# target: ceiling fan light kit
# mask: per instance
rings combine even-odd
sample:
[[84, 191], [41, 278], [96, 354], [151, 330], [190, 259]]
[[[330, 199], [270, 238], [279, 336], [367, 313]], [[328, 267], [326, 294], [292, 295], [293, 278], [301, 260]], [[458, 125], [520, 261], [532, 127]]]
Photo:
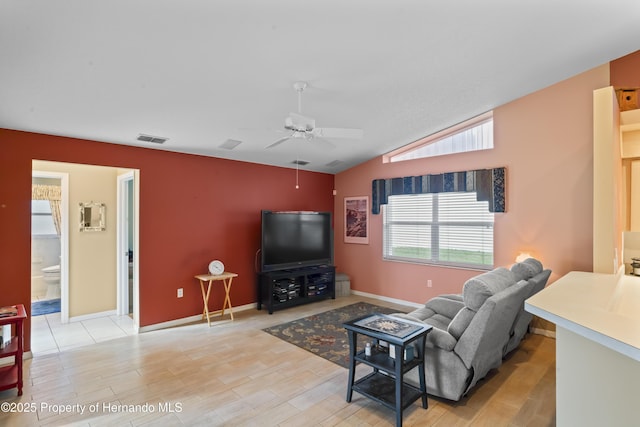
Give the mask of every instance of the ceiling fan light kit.
[[285, 120], [285, 129], [287, 129], [299, 132], [312, 132], [315, 128], [315, 120], [311, 118], [306, 117], [300, 114], [290, 113], [288, 117]]
[[293, 84], [294, 89], [299, 93], [300, 93], [306, 89], [308, 85], [306, 82], [302, 81], [298, 81]]

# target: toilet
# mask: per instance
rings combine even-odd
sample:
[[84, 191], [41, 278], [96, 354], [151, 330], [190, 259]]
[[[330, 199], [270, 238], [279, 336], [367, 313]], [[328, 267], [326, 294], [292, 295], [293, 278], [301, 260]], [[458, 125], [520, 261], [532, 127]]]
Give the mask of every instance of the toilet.
[[47, 289], [46, 298], [49, 299], [60, 298], [60, 265], [54, 265], [42, 269], [43, 277], [44, 282], [47, 284]]

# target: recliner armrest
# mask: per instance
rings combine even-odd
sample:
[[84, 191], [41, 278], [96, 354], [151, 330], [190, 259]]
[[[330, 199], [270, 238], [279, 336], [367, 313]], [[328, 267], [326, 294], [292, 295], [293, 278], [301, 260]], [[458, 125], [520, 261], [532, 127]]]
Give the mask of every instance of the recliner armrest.
[[436, 347], [448, 351], [452, 351], [456, 345], [457, 341], [451, 334], [431, 324], [427, 321], [420, 320], [410, 314], [400, 313], [393, 313], [391, 316], [433, 326], [432, 330], [427, 334], [426, 345], [432, 347]]
[[426, 345], [429, 346], [439, 348], [446, 351], [453, 351], [457, 343], [457, 341], [452, 335], [447, 332], [435, 327], [433, 327], [431, 331], [427, 334]]
[[425, 303], [425, 308], [431, 309], [436, 313], [443, 315], [452, 320], [460, 310], [465, 307], [464, 302], [458, 300], [452, 299], [445, 297], [435, 297]]
[[424, 323], [423, 320], [417, 317], [412, 315], [411, 313], [407, 314], [408, 313], [397, 312], [399, 313], [394, 313], [390, 314], [391, 316], [400, 318], [419, 323]]

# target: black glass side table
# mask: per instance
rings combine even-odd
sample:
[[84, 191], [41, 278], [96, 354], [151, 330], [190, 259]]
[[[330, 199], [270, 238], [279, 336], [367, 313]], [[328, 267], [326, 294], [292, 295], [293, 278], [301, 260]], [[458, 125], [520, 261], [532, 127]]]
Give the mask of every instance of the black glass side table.
[[[396, 412], [396, 426], [401, 427], [403, 410], [420, 398], [422, 399], [422, 408], [428, 408], [425, 378], [424, 353], [426, 336], [431, 330], [433, 326], [381, 314], [375, 314], [357, 318], [344, 323], [343, 326], [347, 331], [350, 349], [349, 375], [346, 401], [351, 402], [353, 390], [388, 407]], [[415, 368], [419, 369], [420, 388], [403, 381], [404, 374]], [[356, 362], [372, 367], [374, 371], [354, 382]], [[370, 351], [358, 350], [358, 334], [370, 338], [374, 341]]]

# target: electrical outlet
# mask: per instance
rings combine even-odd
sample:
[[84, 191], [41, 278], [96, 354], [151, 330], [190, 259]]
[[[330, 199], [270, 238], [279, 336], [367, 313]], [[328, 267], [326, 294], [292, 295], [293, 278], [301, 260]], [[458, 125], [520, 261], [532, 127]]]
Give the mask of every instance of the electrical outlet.
[[177, 296], [178, 298], [182, 298], [183, 296], [183, 288], [178, 288], [177, 291]]
[[432, 287], [432, 281], [433, 280], [429, 279], [427, 281], [427, 287], [430, 288]]

